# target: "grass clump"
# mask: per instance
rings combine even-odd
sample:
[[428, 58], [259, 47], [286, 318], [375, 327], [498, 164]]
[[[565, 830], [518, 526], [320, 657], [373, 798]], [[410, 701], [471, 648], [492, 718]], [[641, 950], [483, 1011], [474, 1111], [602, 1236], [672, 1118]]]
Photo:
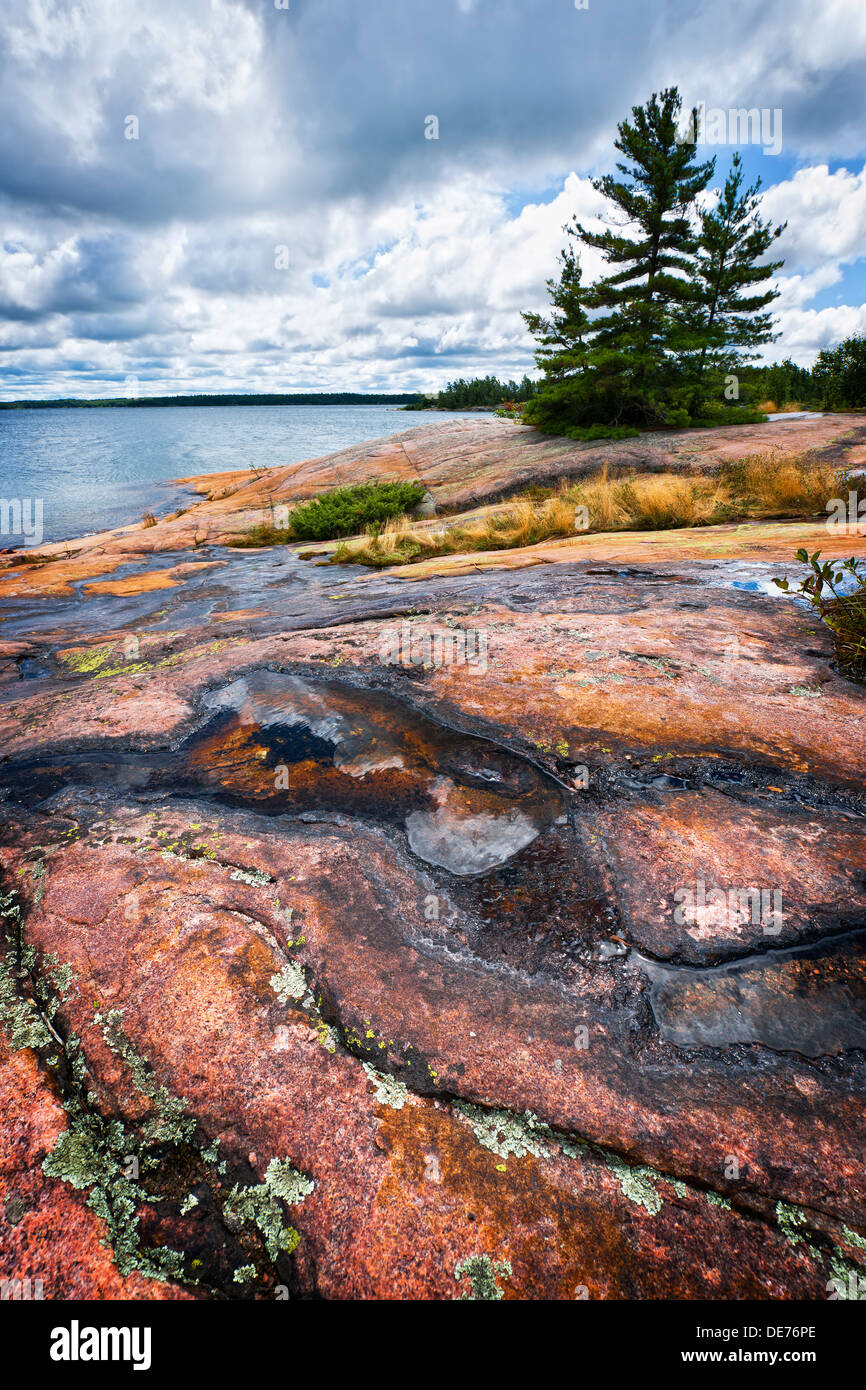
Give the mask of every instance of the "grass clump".
[[263, 523], [230, 542], [235, 545], [256, 546], [284, 543], [297, 540], [324, 541], [356, 534], [368, 526], [378, 527], [387, 521], [410, 511], [420, 503], [426, 492], [425, 486], [419, 482], [390, 481], [378, 483], [365, 483], [334, 489], [295, 506], [289, 515], [285, 527], [269, 522]]
[[653, 473], [612, 476], [606, 466], [600, 473], [576, 482], [562, 481], [556, 491], [533, 485], [510, 505], [478, 519], [433, 530], [399, 518], [339, 546], [332, 559], [332, 563], [359, 563], [377, 568], [410, 563], [442, 555], [526, 547], [548, 540], [593, 532], [686, 528], [749, 519], [776, 519], [815, 516], [825, 512], [827, 501], [848, 485], [848, 480], [818, 456], [771, 451], [750, 455], [737, 462], [726, 463], [712, 474]]
[[805, 409], [801, 402], [797, 401], [790, 401], [780, 405], [772, 400], [765, 400], [759, 404], [758, 410], [766, 414], [789, 413], [799, 413]]

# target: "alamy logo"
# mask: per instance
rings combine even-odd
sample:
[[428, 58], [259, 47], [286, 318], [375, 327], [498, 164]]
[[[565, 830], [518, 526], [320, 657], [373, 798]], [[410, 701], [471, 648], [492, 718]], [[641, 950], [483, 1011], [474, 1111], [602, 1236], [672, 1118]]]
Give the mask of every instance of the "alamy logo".
[[856, 491], [850, 490], [846, 499], [832, 498], [826, 503], [825, 510], [830, 514], [825, 524], [826, 530], [831, 531], [839, 527], [844, 528], [847, 534], [858, 535], [866, 535], [866, 496], [860, 497]]
[[14, 1300], [19, 1301], [43, 1300], [43, 1278], [32, 1279], [28, 1276], [23, 1279], [16, 1278], [12, 1279], [5, 1278], [0, 1281], [0, 1301]]
[[733, 930], [746, 923], [761, 925], [764, 935], [777, 935], [781, 930], [783, 923], [781, 890], [752, 887], [733, 888], [706, 887], [704, 880], [699, 879], [693, 887], [678, 887], [674, 893], [674, 900], [678, 905], [673, 912], [676, 925], [695, 925], [724, 927]]
[[829, 1280], [826, 1286], [829, 1300], [834, 1301], [861, 1301], [866, 1300], [866, 1278], [852, 1271], [847, 1274], [847, 1279], [836, 1277]]
[[696, 104], [695, 112], [690, 112], [687, 126], [677, 133], [677, 143], [703, 145], [737, 145], [750, 144], [762, 146], [764, 154], [777, 155], [782, 151], [782, 108], [708, 108], [703, 100]]
[[25, 544], [37, 546], [41, 545], [43, 537], [43, 498], [30, 498], [16, 499], [0, 498], [0, 534], [21, 536]]
[[149, 1327], [81, 1327], [78, 1320], [72, 1320], [69, 1327], [55, 1327], [51, 1333], [50, 1358], [55, 1361], [122, 1361], [131, 1362], [134, 1370], [148, 1370], [151, 1365], [151, 1350], [152, 1332]]

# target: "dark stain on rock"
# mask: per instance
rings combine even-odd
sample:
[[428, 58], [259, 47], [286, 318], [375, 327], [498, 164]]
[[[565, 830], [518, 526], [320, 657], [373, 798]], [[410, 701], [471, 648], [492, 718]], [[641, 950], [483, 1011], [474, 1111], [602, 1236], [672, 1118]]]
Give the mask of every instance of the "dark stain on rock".
[[706, 970], [671, 967], [636, 956], [652, 981], [651, 1006], [663, 1038], [679, 1046], [721, 1046], [756, 1043], [778, 1051], [794, 1051], [808, 1057], [834, 1055], [850, 1049], [866, 1047], [866, 931], [855, 931], [822, 942], [786, 950], [773, 950]]

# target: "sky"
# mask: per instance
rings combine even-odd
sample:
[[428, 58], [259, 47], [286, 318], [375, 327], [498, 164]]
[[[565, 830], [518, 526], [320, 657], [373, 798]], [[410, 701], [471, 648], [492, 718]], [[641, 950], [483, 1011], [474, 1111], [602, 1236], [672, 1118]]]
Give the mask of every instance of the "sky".
[[[765, 354], [809, 364], [819, 349], [866, 328], [866, 7], [860, 0], [469, 0], [4, 0], [0, 22], [0, 399], [99, 397], [230, 391], [426, 391], [459, 376], [533, 372], [533, 345], [519, 311], [540, 308], [571, 215], [598, 227], [607, 211], [591, 180], [613, 168], [616, 124], [654, 91], [677, 84], [687, 106], [764, 111], [765, 137], [746, 141], [733, 120], [717, 121], [716, 143], [698, 150], [717, 159], [716, 186], [739, 147], [750, 178], [762, 178], [765, 216], [789, 224], [775, 251], [785, 258], [776, 308], [780, 338]], [[595, 279], [601, 263], [586, 255], [585, 278]]]

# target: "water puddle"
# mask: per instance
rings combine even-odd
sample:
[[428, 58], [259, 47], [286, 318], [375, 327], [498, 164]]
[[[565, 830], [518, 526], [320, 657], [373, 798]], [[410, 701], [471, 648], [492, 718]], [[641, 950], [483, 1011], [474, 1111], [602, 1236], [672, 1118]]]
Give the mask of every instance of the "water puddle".
[[70, 784], [100, 784], [158, 793], [201, 795], [270, 815], [307, 816], [338, 814], [401, 828], [417, 858], [457, 876], [478, 876], [500, 866], [527, 847], [565, 811], [565, 795], [554, 779], [532, 764], [486, 740], [448, 730], [388, 695], [266, 670], [250, 674], [206, 695], [201, 703], [208, 717], [205, 726], [172, 753], [103, 752], [77, 755], [47, 754], [45, 764], [7, 765], [3, 776], [39, 798]]
[[295, 676], [265, 671], [236, 681], [205, 698], [205, 707], [222, 717], [216, 732], [190, 751], [190, 760], [206, 780], [212, 776], [211, 760], [218, 760], [223, 787], [239, 781], [252, 799], [283, 800], [285, 809], [302, 809], [315, 801], [319, 809], [350, 810], [371, 819], [401, 820], [411, 849], [421, 859], [457, 875], [477, 875], [503, 863], [527, 845], [562, 812], [565, 799], [554, 781], [540, 770], [485, 741], [448, 731], [389, 697], [330, 683], [312, 683]]
[[[807, 609], [811, 607], [810, 602], [797, 592], [797, 584], [810, 573], [808, 566], [792, 559], [773, 562], [730, 560], [719, 560], [701, 567], [700, 581], [711, 587], [731, 588], [736, 591], [787, 600]], [[847, 575], [836, 588], [841, 592], [852, 592], [856, 585], [856, 579]], [[787, 576], [792, 587], [787, 592], [779, 588], [774, 582], [775, 577], [781, 578]]]
[[866, 1047], [866, 931], [857, 930], [806, 946], [770, 951], [707, 969], [668, 966], [632, 953], [652, 983], [650, 1004], [662, 1037], [678, 1046], [725, 1046], [737, 1043], [758, 1043], [777, 1051], [794, 1051], [809, 1057], [839, 1054], [849, 1049]]

